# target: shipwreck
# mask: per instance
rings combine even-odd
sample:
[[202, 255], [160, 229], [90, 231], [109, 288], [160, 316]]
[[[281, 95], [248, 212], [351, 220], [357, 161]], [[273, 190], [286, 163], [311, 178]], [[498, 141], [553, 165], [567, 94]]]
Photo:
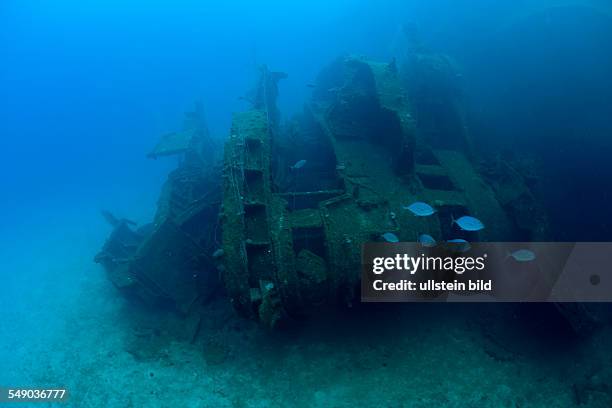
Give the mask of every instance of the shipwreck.
[[[392, 232], [403, 241], [413, 241], [423, 230], [439, 237], [463, 238], [470, 241], [546, 241], [549, 237], [546, 214], [534, 190], [534, 177], [500, 158], [480, 158], [471, 141], [456, 71], [449, 59], [439, 55], [417, 54], [401, 68], [397, 62], [375, 62], [359, 56], [340, 57], [320, 72], [302, 112], [283, 124], [276, 103], [280, 82], [286, 75], [261, 67], [256, 85], [246, 98], [251, 108], [235, 114], [223, 148], [212, 149], [201, 106], [186, 114], [182, 130], [165, 136], [148, 156], [179, 155], [181, 160], [164, 185], [153, 223], [137, 228], [127, 222], [119, 221], [95, 261], [102, 264], [114, 285], [126, 295], [153, 304], [163, 304], [186, 314], [199, 310], [211, 295], [227, 296], [238, 313], [272, 327], [359, 301], [361, 246], [364, 242], [380, 241], [383, 233]], [[462, 231], [452, 224], [451, 217], [474, 214], [489, 227], [479, 232]], [[435, 205], [435, 217], [413, 217], [400, 207], [418, 199]], [[588, 326], [590, 321], [578, 306], [560, 308], [574, 327]]]

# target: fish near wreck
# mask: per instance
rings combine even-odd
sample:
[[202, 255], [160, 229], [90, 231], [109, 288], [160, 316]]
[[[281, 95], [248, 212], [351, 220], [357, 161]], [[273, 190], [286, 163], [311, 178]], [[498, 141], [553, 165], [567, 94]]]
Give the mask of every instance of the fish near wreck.
[[389, 232], [385, 232], [387, 233], [382, 234], [382, 237], [386, 242], [391, 243], [397, 243], [399, 242], [399, 238], [393, 233]]
[[432, 215], [435, 213], [435, 209], [428, 204], [423, 202], [415, 202], [406, 206], [402, 206], [402, 208], [411, 212], [416, 216], [420, 217], [424, 217]]
[[461, 253], [469, 251], [471, 249], [471, 245], [467, 240], [457, 238], [459, 239], [451, 239], [446, 241], [450, 249], [455, 252]]
[[452, 218], [451, 224], [458, 224], [459, 228], [465, 231], [479, 231], [485, 228], [484, 224], [478, 219], [474, 217], [470, 216], [463, 216], [457, 219]]
[[436, 241], [431, 235], [427, 234], [420, 234], [418, 238], [418, 242], [424, 247], [432, 247], [436, 246]]
[[508, 254], [507, 257], [512, 257], [515, 261], [520, 262], [528, 262], [532, 261], [536, 259], [536, 256], [534, 252], [530, 250], [526, 249], [519, 249]]
[[289, 167], [293, 170], [301, 169], [305, 164], [306, 166], [307, 161], [308, 160], [300, 160], [298, 161], [293, 165]]

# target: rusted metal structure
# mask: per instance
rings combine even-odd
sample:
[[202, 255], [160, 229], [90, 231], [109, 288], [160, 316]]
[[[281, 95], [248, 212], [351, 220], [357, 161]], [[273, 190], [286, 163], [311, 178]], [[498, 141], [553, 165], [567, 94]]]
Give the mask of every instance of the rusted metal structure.
[[[428, 233], [439, 239], [462, 238], [485, 241], [525, 238], [537, 239], [544, 236], [546, 223], [544, 213], [519, 176], [493, 184], [483, 177], [473, 160], [462, 114], [449, 102], [451, 121], [418, 121], [418, 106], [427, 95], [410, 96], [405, 90], [395, 63], [378, 63], [354, 56], [337, 60], [319, 76], [312, 100], [288, 128], [280, 129], [270, 112], [275, 112], [274, 100], [253, 104], [253, 109], [234, 116], [231, 133], [225, 148], [222, 220], [224, 259], [223, 282], [236, 309], [246, 316], [257, 318], [272, 327], [285, 318], [316, 313], [318, 309], [337, 303], [350, 303], [357, 298], [362, 243], [379, 240], [384, 232], [394, 232], [402, 241], [414, 241], [419, 233]], [[451, 219], [466, 214], [477, 216], [488, 228], [478, 233], [461, 231], [452, 226]], [[433, 203], [438, 211], [434, 217], [414, 217], [401, 207], [416, 200]], [[276, 89], [277, 76], [264, 70], [259, 86], [265, 89]], [[536, 210], [519, 212], [509, 210], [521, 196], [521, 205]]]
[[179, 155], [183, 158], [177, 169], [171, 172], [163, 187], [154, 221], [135, 230], [125, 221], [117, 221], [113, 232], [94, 261], [103, 265], [112, 283], [128, 296], [135, 297], [152, 304], [167, 304], [179, 311], [187, 314], [197, 305], [199, 300], [208, 295], [215, 289], [215, 276], [209, 272], [215, 268], [212, 254], [217, 246], [218, 212], [221, 199], [217, 169], [208, 163], [211, 154], [202, 147], [208, 136], [200, 107], [196, 106], [195, 111], [186, 113], [183, 129], [179, 132], [165, 136], [148, 156], [154, 158], [167, 155]]
[[[506, 163], [494, 160], [483, 166], [472, 151], [461, 104], [452, 88], [453, 69], [441, 57], [419, 56], [414, 75], [403, 75], [394, 63], [373, 62], [360, 57], [347, 57], [336, 60], [319, 75], [310, 100], [301, 114], [281, 126], [276, 103], [279, 81], [286, 76], [263, 67], [255, 87], [245, 98], [252, 108], [234, 115], [222, 158], [222, 169], [217, 166], [200, 108], [188, 113], [182, 131], [164, 136], [149, 157], [178, 154], [182, 159], [178, 168], [170, 174], [162, 192], [154, 222], [138, 229], [110, 216], [116, 227], [96, 260], [104, 266], [112, 282], [126, 293], [153, 303], [165, 302], [187, 314], [215, 289], [218, 276], [235, 309], [245, 316], [273, 327], [287, 320], [316, 313], [339, 304], [350, 304], [358, 299], [362, 243], [380, 240], [384, 232], [393, 232], [403, 241], [414, 241], [420, 233], [429, 233], [437, 239], [464, 238], [471, 241], [541, 240], [546, 238], [546, 217], [522, 175]], [[488, 227], [480, 232], [460, 231], [450, 221], [466, 213], [478, 217]], [[425, 201], [437, 207], [435, 216], [417, 218], [401, 207], [415, 201]]]

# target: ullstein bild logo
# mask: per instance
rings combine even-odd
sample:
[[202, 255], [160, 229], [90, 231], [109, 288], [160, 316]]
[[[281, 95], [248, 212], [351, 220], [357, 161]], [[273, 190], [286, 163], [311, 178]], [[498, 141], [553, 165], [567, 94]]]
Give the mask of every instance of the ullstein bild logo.
[[364, 244], [362, 254], [362, 302], [434, 301], [483, 302], [509, 301], [514, 302], [544, 301], [561, 302], [612, 302], [612, 243], [539, 243], [515, 242], [511, 243], [443, 243], [433, 247], [425, 247], [418, 243], [374, 243]]

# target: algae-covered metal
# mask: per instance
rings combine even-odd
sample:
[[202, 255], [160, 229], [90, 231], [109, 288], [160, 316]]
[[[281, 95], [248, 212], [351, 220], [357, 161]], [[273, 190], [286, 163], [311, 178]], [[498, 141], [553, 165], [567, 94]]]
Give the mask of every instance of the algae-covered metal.
[[[238, 312], [273, 327], [293, 318], [320, 313], [338, 304], [346, 305], [358, 300], [362, 243], [374, 241], [413, 241], [422, 234], [449, 242], [533, 240], [547, 237], [545, 213], [522, 175], [505, 162], [478, 160], [471, 147], [462, 109], [453, 90], [444, 90], [449, 81], [431, 85], [432, 78], [453, 74], [448, 63], [443, 73], [428, 74], [428, 69], [438, 69], [440, 58], [418, 57], [416, 75], [402, 75], [395, 62], [381, 63], [358, 57], [339, 58], [320, 73], [304, 111], [281, 124], [276, 102], [279, 80], [287, 75], [262, 68], [255, 89], [243, 98], [251, 103], [250, 109], [234, 115], [225, 146], [220, 170], [199, 108], [187, 114], [180, 136], [163, 137], [152, 156], [176, 153], [183, 157], [178, 168], [170, 174], [163, 189], [153, 224], [136, 230], [120, 218], [97, 260], [106, 267], [110, 279], [125, 292], [149, 301], [169, 302], [179, 311], [188, 312], [216, 288], [215, 281], [218, 271], [226, 294]], [[485, 228], [462, 228], [452, 221], [464, 216], [476, 217]], [[427, 203], [426, 211], [405, 210], [410, 203]], [[436, 117], [423, 116], [434, 109]]]
[[104, 266], [111, 281], [126, 295], [139, 298], [149, 304], [168, 305], [180, 312], [187, 313], [198, 306], [198, 302], [213, 293], [216, 288], [215, 260], [211, 257], [216, 245], [219, 206], [221, 201], [221, 191], [219, 187], [219, 176], [213, 166], [205, 161], [211, 156], [202, 148], [202, 142], [208, 136], [200, 109], [197, 105], [195, 111], [186, 113], [183, 129], [180, 133], [190, 137], [170, 147], [168, 136], [163, 138], [154, 151], [156, 156], [167, 154], [182, 154], [183, 158], [177, 169], [170, 173], [161, 193], [154, 221], [135, 230], [127, 221], [112, 222], [116, 217], [105, 216], [115, 228], [95, 260]]
[[[415, 116], [422, 94], [412, 95], [405, 92], [395, 63], [372, 62], [356, 56], [338, 60], [322, 72], [313, 91], [312, 101], [284, 132], [271, 121], [267, 111], [276, 109], [268, 104], [234, 116], [231, 134], [226, 146], [224, 169], [223, 239], [225, 266], [223, 278], [231, 300], [239, 311], [273, 326], [289, 317], [311, 314], [336, 303], [350, 303], [355, 300], [359, 280], [361, 245], [365, 242], [382, 240], [383, 233], [411, 242], [422, 231], [446, 239], [460, 239], [485, 241], [514, 239], [521, 235], [516, 222], [474, 164], [463, 122], [441, 123], [437, 132], [423, 128]], [[436, 210], [427, 217], [417, 217], [401, 208], [409, 202], [430, 202]], [[478, 231], [465, 231], [451, 221], [465, 215], [476, 217], [488, 228]], [[457, 134], [463, 140], [451, 149], [440, 129]], [[295, 171], [295, 163], [308, 163]], [[460, 112], [449, 116], [460, 117]]]

